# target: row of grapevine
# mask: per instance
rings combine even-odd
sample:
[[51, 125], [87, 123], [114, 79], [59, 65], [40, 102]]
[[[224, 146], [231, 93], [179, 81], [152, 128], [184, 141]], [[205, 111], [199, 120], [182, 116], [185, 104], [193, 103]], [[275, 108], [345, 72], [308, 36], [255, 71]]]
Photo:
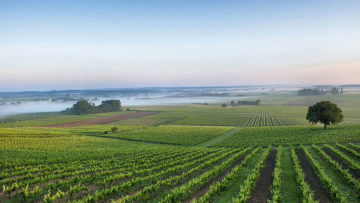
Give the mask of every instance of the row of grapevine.
[[343, 153], [334, 147], [327, 144], [324, 145], [325, 148], [330, 150], [332, 152], [338, 156], [343, 160], [344, 160], [349, 167], [356, 171], [360, 172], [360, 164], [355, 161], [347, 156]]
[[291, 146], [291, 157], [293, 162], [296, 175], [296, 178], [297, 184], [300, 189], [300, 195], [302, 202], [307, 202], [312, 203], [316, 202], [314, 199], [314, 194], [307, 182], [305, 180], [305, 175], [300, 165], [300, 163], [296, 154], [293, 146]]
[[212, 185], [206, 193], [198, 200], [195, 199], [193, 202], [196, 203], [196, 202], [203, 203], [208, 202], [216, 195], [225, 190], [229, 186], [230, 182], [240, 175], [239, 172], [242, 168], [248, 164], [248, 163], [254, 156], [256, 154], [259, 152], [260, 148], [256, 148], [256, 149], [252, 151], [249, 155], [247, 155], [241, 163], [242, 164], [240, 164], [233, 168], [233, 170], [229, 173], [220, 181]]
[[[295, 179], [299, 197], [302, 202], [315, 202], [313, 189], [307, 183], [305, 178], [306, 174], [302, 169], [303, 162], [300, 162], [298, 156], [309, 163], [325, 191], [329, 192], [329, 197], [332, 201], [341, 202], [347, 202], [356, 198], [356, 194], [347, 194], [346, 191], [360, 191], [360, 181], [343, 167], [343, 163], [353, 169], [358, 165], [356, 151], [355, 144], [339, 144], [335, 143], [322, 145], [316, 144], [306, 146], [302, 145], [295, 150], [293, 145], [280, 145], [276, 147], [269, 146], [265, 148], [260, 147], [254, 148], [212, 148], [208, 149], [198, 148], [167, 147], [152, 151], [147, 154], [137, 154], [132, 157], [125, 155], [123, 159], [86, 160], [69, 162], [69, 168], [65, 167], [64, 163], [56, 163], [46, 166], [42, 164], [22, 166], [17, 167], [13, 173], [9, 171], [0, 179], [1, 183], [5, 183], [0, 196], [1, 201], [8, 199], [12, 200], [17, 199], [30, 202], [107, 202], [111, 201], [126, 202], [211, 202], [223, 197], [228, 192], [232, 193], [229, 200], [235, 202], [244, 202], [248, 201], [258, 182], [259, 178], [271, 151], [276, 150], [275, 166], [272, 176], [272, 183], [268, 190], [270, 195], [267, 197], [269, 202], [282, 202], [282, 194], [288, 189], [283, 187], [284, 181], [292, 181], [285, 180], [282, 168], [283, 163], [282, 156], [290, 156]], [[237, 192], [229, 191], [235, 184], [238, 188]], [[241, 157], [241, 162], [235, 165]], [[348, 190], [341, 187], [352, 188]], [[335, 173], [337, 178], [332, 178]], [[339, 160], [344, 161], [340, 165]], [[275, 154], [271, 153], [271, 158]], [[229, 171], [226, 175], [224, 171]]]
[[174, 122], [174, 124], [185, 125], [192, 125], [225, 126], [280, 126], [297, 125], [301, 124], [296, 121], [292, 119], [287, 117], [286, 115], [276, 114], [241, 113], [200, 113], [196, 114], [191, 114], [184, 118], [178, 121]]
[[245, 181], [240, 187], [240, 191], [236, 197], [234, 199], [233, 197], [233, 202], [244, 202], [249, 198], [252, 191], [255, 186], [258, 179], [259, 178], [261, 169], [265, 166], [264, 164], [272, 148], [270, 147], [269, 146], [262, 156], [259, 162], [256, 164], [251, 173]]
[[339, 189], [337, 184], [327, 175], [325, 170], [322, 167], [312, 156], [304, 146], [301, 146], [301, 148], [309, 160], [314, 169], [317, 176], [321, 182], [323, 187], [329, 192], [330, 196], [330, 197], [333, 201], [342, 202], [346, 202], [346, 199], [343, 194], [339, 192]]
[[322, 157], [329, 163], [330, 163], [332, 167], [336, 170], [346, 179], [348, 183], [354, 185], [356, 189], [360, 191], [360, 184], [359, 180], [355, 179], [348, 171], [343, 169], [337, 162], [332, 159], [319, 147], [315, 145], [312, 145], [313, 148], [317, 150]]
[[226, 169], [238, 159], [242, 155], [249, 150], [251, 148], [247, 148], [237, 153], [223, 162], [221, 164], [206, 172], [197, 178], [195, 178], [190, 181], [186, 184], [180, 187], [178, 187], [169, 192], [169, 194], [163, 199], [159, 202], [176, 202], [181, 201], [190, 196], [192, 193], [212, 179], [214, 178], [220, 173]]
[[270, 201], [275, 203], [280, 201], [281, 182], [282, 174], [281, 164], [282, 162], [281, 158], [282, 156], [283, 150], [282, 146], [277, 147], [277, 151], [275, 167], [273, 174], [273, 181], [272, 185], [270, 189], [271, 198]]
[[336, 144], [336, 146], [349, 153], [354, 156], [358, 158], [360, 158], [360, 153], [359, 153], [356, 151], [350, 148], [345, 146], [345, 145], [340, 144]]
[[[10, 179], [2, 180], [2, 184], [8, 189], [4, 192], [9, 192], [13, 190], [16, 184], [20, 188], [28, 185], [32, 185], [47, 182], [53, 180], [60, 179], [87, 174], [100, 172], [104, 174], [109, 175], [108, 171], [116, 171], [118, 172], [127, 171], [131, 169], [130, 167], [141, 168], [150, 166], [157, 162], [155, 162], [150, 157], [146, 157], [150, 162], [138, 165], [133, 164], [128, 166], [124, 165], [126, 162], [121, 161], [119, 162], [111, 163], [111, 165], [107, 164], [102, 164], [105, 162], [96, 162], [95, 167], [87, 168], [80, 170], [76, 170], [67, 172], [63, 171], [56, 171], [52, 174], [46, 175], [40, 173], [40, 174], [33, 175], [30, 170], [29, 175], [28, 175], [19, 179], [14, 178]], [[164, 158], [166, 160], [170, 160], [175, 156], [173, 155], [167, 155], [165, 152], [164, 155], [156, 156], [159, 157], [159, 161]], [[184, 153], [182, 152], [175, 154], [177, 156]], [[12, 185], [8, 187], [5, 185], [12, 183]], [[154, 154], [151, 155], [154, 156]]]
[[[59, 188], [68, 187], [74, 184], [86, 183], [87, 182], [92, 184], [97, 182], [102, 183], [106, 183], [106, 182], [112, 174], [119, 174], [116, 178], [123, 177], [133, 177], [137, 174], [147, 174], [151, 172], [151, 170], [159, 170], [166, 167], [170, 166], [175, 165], [174, 163], [182, 165], [184, 162], [188, 162], [190, 160], [196, 160], [200, 158], [205, 159], [215, 155], [222, 152], [224, 150], [217, 150], [217, 153], [200, 152], [196, 153], [184, 153], [183, 152], [184, 156], [179, 156], [174, 159], [173, 160], [174, 156], [169, 156], [166, 160], [159, 162], [153, 161], [138, 165], [133, 164], [133, 169], [129, 168], [118, 168], [118, 167], [110, 169], [106, 168], [101, 169], [92, 173], [83, 174], [75, 173], [67, 177], [73, 177], [69, 179], [62, 178], [62, 180], [56, 182], [52, 182], [49, 184], [45, 184], [41, 189], [40, 194], [46, 192], [51, 189], [51, 191], [55, 191]], [[12, 186], [6, 188], [4, 192], [9, 193], [15, 190], [24, 190], [20, 188], [24, 188], [34, 184], [34, 179], [29, 181], [24, 181], [19, 183], [15, 182]], [[50, 179], [42, 178], [43, 182], [48, 182]], [[33, 190], [38, 190], [35, 186]], [[161, 161], [161, 156], [158, 156], [160, 159]], [[96, 176], [93, 175], [95, 172]], [[20, 184], [24, 186], [20, 186]]]
[[[136, 184], [143, 183], [152, 183], [153, 181], [160, 180], [159, 182], [161, 182], [166, 185], [170, 183], [172, 185], [174, 180], [179, 181], [187, 177], [191, 174], [200, 169], [208, 166], [218, 161], [223, 159], [229, 155], [239, 150], [235, 149], [222, 154], [216, 157], [205, 157], [199, 160], [182, 164], [157, 173], [148, 175], [149, 176], [135, 178], [128, 181], [124, 182], [119, 185], [114, 185], [109, 188], [106, 188], [102, 190], [96, 191], [93, 195], [89, 195], [81, 199], [80, 201], [101, 200], [109, 198], [115, 194], [117, 195], [122, 194], [126, 191], [137, 189], [133, 187], [138, 185]], [[155, 189], [159, 187], [159, 185], [155, 186], [150, 189]], [[128, 197], [125, 196], [125, 198], [132, 198], [137, 195], [135, 195]], [[152, 190], [144, 188], [143, 190], [151, 191]], [[192, 168], [187, 171], [186, 168]], [[208, 159], [210, 161], [204, 161]], [[150, 184], [150, 188], [152, 185]], [[179, 174], [181, 175], [174, 175]]]

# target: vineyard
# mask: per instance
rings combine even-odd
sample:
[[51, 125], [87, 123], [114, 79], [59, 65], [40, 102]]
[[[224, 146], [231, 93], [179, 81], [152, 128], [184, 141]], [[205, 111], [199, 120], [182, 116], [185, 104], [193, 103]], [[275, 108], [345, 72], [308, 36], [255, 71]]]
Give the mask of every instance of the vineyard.
[[1, 165], [0, 182], [2, 189], [0, 196], [1, 201], [9, 200], [35, 202], [39, 201], [48, 202], [61, 202], [65, 201], [78, 202], [106, 202], [110, 201], [123, 202], [260, 202], [268, 200], [275, 202], [288, 199], [303, 201], [312, 201], [357, 202], [360, 197], [360, 143], [344, 143], [305, 145], [286, 145], [255, 147], [225, 148], [206, 148], [171, 146], [132, 142], [122, 140], [84, 136], [51, 136], [46, 138], [34, 135], [28, 136], [1, 137]]
[[216, 127], [194, 126], [178, 126], [166, 125], [168, 126], [163, 126], [148, 128], [141, 130], [130, 131], [130, 132], [112, 134], [111, 137], [114, 137], [127, 140], [140, 141], [155, 143], [172, 144], [191, 146], [197, 144], [204, 142], [219, 135], [224, 133], [233, 128], [229, 127]]
[[300, 124], [293, 120], [286, 116], [277, 114], [250, 114], [244, 113], [234, 114], [230, 113], [224, 114], [219, 114], [203, 113], [201, 114], [194, 114], [186, 118], [176, 122], [173, 124], [192, 125], [202, 125], [225, 126], [282, 126], [293, 125]]
[[[296, 107], [292, 112], [292, 107], [285, 106], [282, 110], [278, 107], [270, 107], [265, 111], [262, 106], [238, 108], [198, 107], [149, 107], [151, 115], [133, 118], [123, 119], [127, 112], [94, 115], [81, 117], [56, 114], [41, 114], [36, 120], [31, 116], [14, 116], [12, 121], [0, 126], [0, 202], [165, 202], [203, 202], [356, 202], [360, 202], [360, 126], [356, 124], [356, 115], [352, 116], [353, 121], [342, 125], [330, 126], [327, 131], [316, 125], [311, 126], [306, 123]], [[101, 124], [95, 123], [90, 125], [72, 126], [62, 125], [67, 123], [99, 119], [108, 117], [120, 116], [122, 119]], [[289, 114], [284, 113], [289, 109]]]
[[358, 142], [360, 139], [360, 126], [352, 126], [342, 127], [344, 126], [334, 127], [326, 131], [319, 128], [314, 128], [302, 126], [288, 126], [286, 127], [263, 127], [265, 128], [250, 127], [242, 129], [230, 137], [221, 141], [217, 143], [214, 147], [237, 147], [252, 146], [256, 145], [261, 146], [266, 146], [270, 144], [277, 145], [300, 144], [320, 144], [325, 143], [348, 142]]
[[180, 125], [194, 125], [217, 126], [280, 126], [299, 125], [304, 124], [304, 121], [300, 121], [295, 117], [279, 114], [271, 114], [249, 113], [210, 113], [176, 112], [165, 112], [154, 116], [150, 116], [150, 118], [175, 119], [179, 119], [171, 124]]

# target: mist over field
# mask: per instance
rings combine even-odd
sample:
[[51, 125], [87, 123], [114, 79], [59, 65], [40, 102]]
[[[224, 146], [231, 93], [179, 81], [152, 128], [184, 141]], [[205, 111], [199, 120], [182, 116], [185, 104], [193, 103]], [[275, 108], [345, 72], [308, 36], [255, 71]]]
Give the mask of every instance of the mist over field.
[[[103, 100], [114, 99], [119, 99], [124, 107], [148, 106], [170, 105], [219, 103], [231, 100], [242, 100], [250, 99], [254, 97], [260, 97], [269, 93], [291, 93], [295, 94], [296, 91], [304, 87], [332, 87], [330, 86], [287, 85], [272, 85], [267, 86], [247, 86], [215, 87], [163, 87], [141, 88], [113, 89], [85, 90], [68, 90], [50, 91], [28, 92], [0, 92], [0, 117], [16, 114], [39, 112], [58, 112], [70, 107], [79, 100], [86, 100], [98, 106]], [[344, 86], [348, 94], [352, 91], [356, 91], [360, 88], [354, 84], [350, 86]]]
[[242, 99], [251, 98], [251, 94], [259, 94], [277, 90], [290, 90], [298, 87], [284, 86], [236, 86], [234, 87], [172, 87], [166, 88], [162, 87], [156, 88], [139, 88], [91, 90], [69, 90], [42, 92], [12, 92], [0, 93], [0, 116], [4, 116], [13, 114], [37, 112], [47, 112], [62, 111], [71, 106], [78, 101], [83, 99], [91, 102], [97, 105], [102, 101], [108, 99], [119, 99], [123, 106], [145, 106], [170, 105], [200, 103], [217, 103], [232, 99]]

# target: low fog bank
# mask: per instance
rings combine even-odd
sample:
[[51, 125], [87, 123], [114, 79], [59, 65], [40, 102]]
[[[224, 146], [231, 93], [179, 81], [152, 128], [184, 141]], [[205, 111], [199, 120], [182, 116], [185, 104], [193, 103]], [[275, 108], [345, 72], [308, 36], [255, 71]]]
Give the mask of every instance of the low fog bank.
[[[216, 97], [206, 96], [201, 97], [172, 97], [150, 98], [141, 98], [131, 97], [123, 98], [119, 97], [105, 98], [100, 98], [95, 101], [90, 100], [93, 104], [99, 105], [102, 100], [113, 99], [118, 99], [122, 102], [122, 106], [128, 106], [126, 107], [137, 106], [147, 106], [170, 105], [188, 104], [195, 103], [217, 103], [222, 102], [229, 99], [241, 99], [250, 98], [250, 96], [246, 97], [231, 97], [233, 96], [226, 97], [220, 96]], [[37, 102], [26, 101], [18, 103], [11, 103], [0, 105], [0, 118], [12, 115], [24, 113], [47, 112], [58, 112], [72, 106], [77, 101], [69, 102], [61, 102], [41, 101]]]
[[300, 89], [300, 86], [236, 86], [232, 87], [180, 87], [164, 88], [160, 87], [148, 88], [109, 89], [99, 90], [69, 90], [55, 91], [35, 92], [0, 92], [0, 117], [16, 114], [40, 112], [56, 112], [64, 110], [80, 100], [87, 100], [97, 105], [101, 103], [101, 101], [111, 99], [119, 99], [123, 106], [140, 106], [163, 105], [172, 105], [198, 103], [218, 103], [230, 100], [243, 99], [250, 98], [255, 95], [259, 95], [274, 91], [280, 92], [283, 91], [294, 91]]

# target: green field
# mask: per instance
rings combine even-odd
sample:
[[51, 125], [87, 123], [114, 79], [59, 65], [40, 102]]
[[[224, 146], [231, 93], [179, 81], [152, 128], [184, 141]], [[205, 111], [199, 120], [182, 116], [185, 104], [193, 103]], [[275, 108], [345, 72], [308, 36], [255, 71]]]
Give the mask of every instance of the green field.
[[130, 119], [118, 121], [116, 121], [109, 124], [113, 125], [130, 126], [157, 126], [172, 123], [176, 120], [172, 119], [154, 119], [141, 118], [137, 119]]
[[[360, 202], [360, 112], [358, 108], [360, 101], [359, 95], [351, 94], [340, 97], [331, 96], [311, 97], [297, 97], [290, 93], [277, 93], [259, 97], [264, 102], [258, 106], [239, 106], [222, 108], [218, 104], [204, 105], [138, 107], [134, 110], [156, 111], [160, 113], [149, 116], [122, 120], [106, 124], [64, 128], [42, 127], [50, 125], [128, 113], [121, 112], [80, 116], [74, 116], [57, 113], [46, 113], [19, 115], [7, 118], [7, 122], [0, 125], [0, 202], [201, 202], [291, 202]], [[344, 111], [345, 119], [342, 124], [330, 127], [325, 132], [321, 125], [309, 125], [305, 118], [307, 105], [326, 98], [338, 104]], [[111, 132], [111, 127], [117, 127], [117, 132]]]
[[226, 139], [216, 144], [215, 147], [228, 147], [251, 146], [257, 146], [278, 145], [301, 144], [320, 144], [325, 143], [348, 142], [356, 142], [360, 140], [360, 126], [337, 126], [325, 131], [322, 128], [305, 126], [291, 126], [289, 127], [267, 127], [259, 128], [253, 127], [245, 128], [241, 130], [237, 133]]
[[231, 129], [232, 128], [226, 127], [216, 127], [188, 126], [160, 126], [158, 127], [149, 128], [145, 129], [122, 133], [111, 134], [111, 137], [127, 139], [136, 141], [140, 141], [158, 143], [168, 144], [187, 145], [195, 145], [204, 142], [217, 136], [222, 134]]
[[101, 113], [97, 114], [79, 115], [69, 115], [61, 113], [35, 113], [20, 115], [16, 115], [5, 118], [6, 123], [4, 123], [0, 124], [0, 128], [3, 127], [30, 127], [28, 126], [37, 127], [46, 126], [55, 124], [85, 120], [102, 117], [124, 114], [129, 113], [124, 111], [123, 112], [119, 112]]

